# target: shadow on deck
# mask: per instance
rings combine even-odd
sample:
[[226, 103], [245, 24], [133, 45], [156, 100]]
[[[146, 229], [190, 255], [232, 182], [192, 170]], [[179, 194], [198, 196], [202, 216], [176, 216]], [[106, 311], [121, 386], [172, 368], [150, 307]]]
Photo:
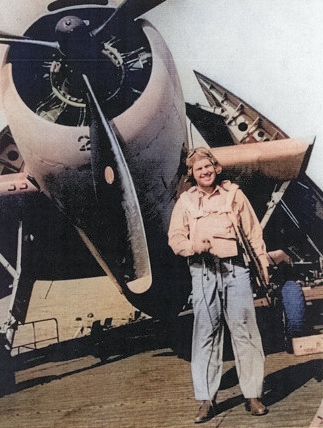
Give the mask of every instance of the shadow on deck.
[[[107, 327], [101, 326], [99, 321], [93, 324], [91, 335], [54, 344], [11, 357], [5, 355], [1, 358], [0, 369], [4, 377], [0, 391], [0, 396], [27, 389], [39, 384], [48, 383], [56, 379], [72, 375], [103, 364], [108, 364], [144, 352], [168, 348], [170, 353], [190, 362], [191, 352], [191, 341], [193, 321], [192, 311], [188, 310], [180, 314], [175, 328], [167, 329], [160, 321], [151, 319], [143, 319], [118, 327]], [[267, 405], [290, 393], [290, 388], [295, 389], [307, 382], [309, 378], [315, 377], [318, 381], [322, 380], [322, 364], [317, 363], [313, 360], [302, 364], [285, 368], [267, 376], [266, 381], [266, 387], [270, 393]], [[258, 323], [261, 334], [266, 355], [285, 351], [284, 332], [281, 319], [272, 308], [256, 308]], [[21, 382], [15, 386], [15, 373], [34, 367], [56, 362], [73, 360], [88, 356], [94, 356], [94, 362], [91, 366], [74, 369], [63, 374], [38, 377]], [[236, 372], [234, 367], [223, 375], [221, 388], [225, 389], [238, 383]], [[224, 361], [230, 361], [234, 359], [227, 327], [225, 332]], [[286, 382], [281, 382], [282, 378], [286, 378]], [[283, 385], [277, 390], [277, 384]]]

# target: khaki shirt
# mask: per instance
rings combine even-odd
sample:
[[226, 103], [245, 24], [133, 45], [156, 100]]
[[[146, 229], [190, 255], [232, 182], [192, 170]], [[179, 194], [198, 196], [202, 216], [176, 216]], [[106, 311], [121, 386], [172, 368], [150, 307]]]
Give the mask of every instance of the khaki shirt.
[[[168, 235], [170, 246], [176, 254], [186, 257], [194, 254], [193, 247], [200, 247], [200, 242], [206, 239], [210, 241], [211, 247], [209, 253], [221, 258], [237, 256], [238, 252], [237, 239], [234, 227], [227, 213], [231, 211], [235, 213], [237, 219], [250, 243], [254, 250], [256, 256], [266, 259], [266, 249], [260, 224], [249, 201], [242, 191], [234, 184], [227, 180], [216, 186], [214, 190], [210, 195], [206, 193], [196, 186], [192, 187], [181, 195], [174, 207], [171, 218]], [[229, 202], [229, 189], [236, 188], [233, 200]]]

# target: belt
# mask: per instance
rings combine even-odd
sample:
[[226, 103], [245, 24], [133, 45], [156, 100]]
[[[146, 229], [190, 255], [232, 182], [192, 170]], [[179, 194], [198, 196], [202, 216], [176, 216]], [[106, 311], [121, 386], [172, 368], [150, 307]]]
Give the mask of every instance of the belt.
[[229, 263], [233, 265], [236, 265], [245, 267], [245, 263], [242, 254], [238, 254], [237, 256], [226, 257], [220, 258], [209, 253], [202, 253], [200, 254], [193, 254], [195, 255], [189, 257], [189, 264], [200, 263], [198, 264], [213, 265], [221, 262], [224, 263]]

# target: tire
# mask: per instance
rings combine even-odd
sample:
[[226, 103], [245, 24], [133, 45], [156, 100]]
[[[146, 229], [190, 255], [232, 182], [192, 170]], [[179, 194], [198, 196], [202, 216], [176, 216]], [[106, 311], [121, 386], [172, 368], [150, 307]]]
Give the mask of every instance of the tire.
[[285, 332], [286, 340], [289, 341], [294, 337], [299, 337], [304, 334], [305, 326], [305, 318], [306, 304], [304, 296], [300, 285], [294, 281], [286, 281], [281, 290], [283, 310], [285, 319]]

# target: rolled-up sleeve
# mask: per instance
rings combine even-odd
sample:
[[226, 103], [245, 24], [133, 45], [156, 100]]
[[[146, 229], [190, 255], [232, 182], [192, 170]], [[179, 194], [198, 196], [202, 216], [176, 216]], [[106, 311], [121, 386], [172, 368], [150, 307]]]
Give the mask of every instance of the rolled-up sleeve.
[[184, 257], [187, 257], [194, 254], [191, 242], [189, 238], [190, 234], [190, 227], [187, 212], [184, 207], [181, 198], [176, 203], [173, 210], [171, 218], [170, 223], [168, 234], [168, 241], [169, 245], [172, 249], [176, 255], [180, 255]]

